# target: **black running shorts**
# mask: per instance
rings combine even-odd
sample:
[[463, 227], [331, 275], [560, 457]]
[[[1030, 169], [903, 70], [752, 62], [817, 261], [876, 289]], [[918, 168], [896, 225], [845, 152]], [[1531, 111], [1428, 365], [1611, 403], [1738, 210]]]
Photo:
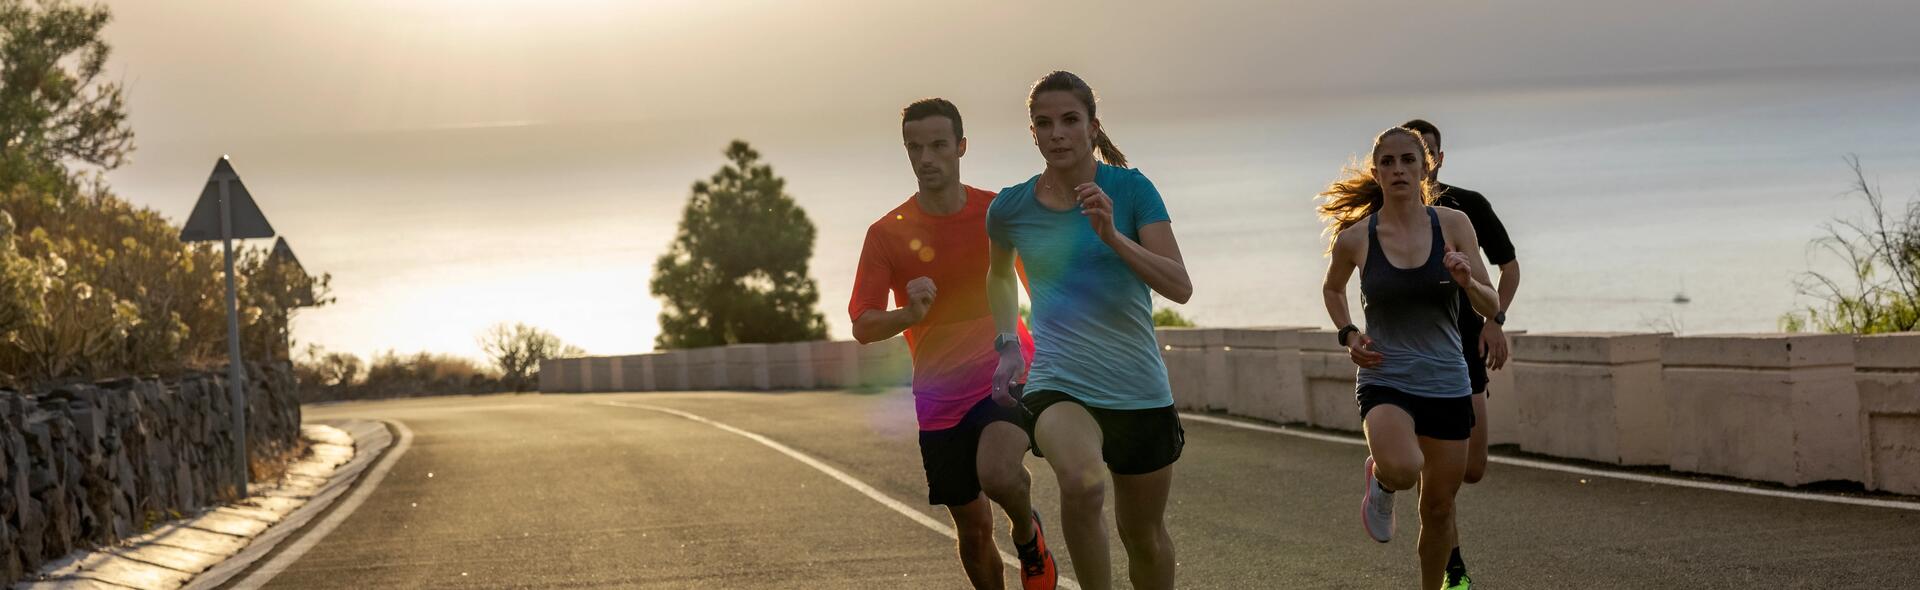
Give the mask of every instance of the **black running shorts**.
[[[1082, 406], [1094, 418], [1102, 432], [1102, 455], [1111, 472], [1120, 475], [1138, 475], [1151, 473], [1174, 463], [1179, 459], [1184, 447], [1184, 430], [1174, 406], [1132, 410], [1120, 410], [1092, 407], [1066, 393], [1047, 390], [1027, 393], [1021, 401], [1035, 422], [1048, 408], [1061, 403], [1070, 403]], [[1041, 456], [1036, 446], [1035, 455]]]
[[1475, 416], [1470, 396], [1439, 398], [1412, 395], [1392, 388], [1378, 385], [1363, 385], [1358, 388], [1357, 395], [1362, 421], [1373, 408], [1382, 405], [1393, 405], [1406, 411], [1414, 420], [1416, 435], [1441, 440], [1468, 440], [1475, 423]]
[[978, 498], [982, 490], [978, 478], [977, 455], [981, 434], [988, 425], [994, 422], [1008, 422], [1021, 428], [1023, 433], [1028, 431], [1023, 410], [1017, 406], [1010, 408], [1001, 406], [990, 395], [976, 403], [958, 424], [948, 429], [919, 432], [919, 442], [929, 489], [928, 504], [954, 506], [967, 504]]

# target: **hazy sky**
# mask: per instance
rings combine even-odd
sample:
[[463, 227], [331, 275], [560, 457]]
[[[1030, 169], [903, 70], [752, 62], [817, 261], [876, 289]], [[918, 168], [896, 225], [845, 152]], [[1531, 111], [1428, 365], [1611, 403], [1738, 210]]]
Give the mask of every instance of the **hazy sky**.
[[[1748, 78], [1905, 77], [1920, 75], [1920, 1], [1852, 2], [1104, 2], [846, 2], [363, 0], [239, 2], [113, 1], [111, 71], [126, 84], [138, 152], [109, 178], [122, 196], [183, 220], [215, 157], [229, 153], [263, 209], [310, 269], [334, 272], [339, 305], [306, 314], [295, 337], [363, 355], [384, 348], [477, 354], [472, 335], [496, 320], [541, 324], [596, 353], [638, 352], [650, 347], [658, 307], [645, 290], [650, 264], [668, 240], [690, 182], [713, 172], [727, 139], [748, 137], [786, 174], [802, 203], [855, 196], [843, 189], [844, 153], [875, 154], [893, 182], [871, 193], [894, 196], [853, 207], [879, 212], [912, 191], [911, 177], [897, 155], [897, 108], [916, 97], [941, 94], [960, 103], [976, 141], [1021, 146], [1024, 88], [1049, 69], [1082, 73], [1132, 121], [1204, 121], [1227, 112], [1274, 111], [1310, 118], [1314, 109], [1412, 94], [1592, 93], [1705, 80], [1735, 83]], [[822, 238], [815, 273], [855, 254], [826, 247], [855, 242], [867, 219], [819, 219]], [[990, 169], [1005, 181], [1031, 167], [1028, 153], [970, 157], [970, 170]], [[843, 293], [824, 284], [822, 303], [837, 337], [847, 337]]]

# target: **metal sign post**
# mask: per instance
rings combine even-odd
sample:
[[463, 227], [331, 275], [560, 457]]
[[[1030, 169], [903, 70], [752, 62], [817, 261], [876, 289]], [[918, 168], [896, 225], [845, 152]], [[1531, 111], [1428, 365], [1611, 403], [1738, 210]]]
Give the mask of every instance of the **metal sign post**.
[[249, 478], [246, 445], [246, 416], [245, 373], [240, 344], [233, 239], [273, 237], [273, 231], [224, 155], [217, 163], [204, 188], [202, 194], [181, 234], [181, 239], [186, 242], [220, 240], [223, 244], [225, 270], [229, 360], [228, 374], [234, 456], [237, 473], [237, 494], [246, 497]]

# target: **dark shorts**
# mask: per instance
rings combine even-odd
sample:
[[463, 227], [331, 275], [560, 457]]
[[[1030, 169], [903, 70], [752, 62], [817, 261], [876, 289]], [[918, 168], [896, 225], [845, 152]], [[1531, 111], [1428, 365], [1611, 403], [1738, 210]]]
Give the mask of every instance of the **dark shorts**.
[[1485, 356], [1481, 354], [1477, 335], [1463, 347], [1470, 378], [1472, 392], [1479, 394], [1486, 393], [1489, 380]]
[[1475, 416], [1470, 396], [1435, 398], [1412, 395], [1392, 388], [1378, 385], [1365, 385], [1358, 388], [1357, 395], [1362, 421], [1370, 410], [1380, 405], [1393, 405], [1406, 411], [1414, 420], [1416, 435], [1441, 440], [1468, 440], [1475, 423]]
[[1462, 343], [1463, 356], [1468, 366], [1472, 393], [1486, 393], [1489, 380], [1484, 354], [1480, 351], [1480, 335], [1485, 325], [1485, 320], [1472, 311], [1471, 304], [1463, 293], [1461, 297], [1461, 304], [1457, 326]]
[[[1174, 463], [1179, 459], [1184, 447], [1184, 432], [1178, 413], [1172, 405], [1159, 408], [1120, 410], [1092, 407], [1066, 393], [1048, 390], [1026, 393], [1021, 401], [1034, 422], [1051, 406], [1061, 403], [1072, 403], [1085, 408], [1101, 429], [1103, 458], [1112, 473], [1120, 475], [1138, 475], [1151, 473]], [[1036, 446], [1034, 455], [1042, 456]]]
[[956, 426], [947, 429], [919, 432], [919, 443], [929, 488], [928, 504], [954, 506], [967, 504], [978, 498], [981, 492], [978, 475], [977, 456], [981, 434], [988, 425], [995, 422], [1009, 422], [1026, 432], [1028, 428], [1023, 411], [1018, 407], [1010, 408], [1002, 407], [989, 396], [976, 403]]

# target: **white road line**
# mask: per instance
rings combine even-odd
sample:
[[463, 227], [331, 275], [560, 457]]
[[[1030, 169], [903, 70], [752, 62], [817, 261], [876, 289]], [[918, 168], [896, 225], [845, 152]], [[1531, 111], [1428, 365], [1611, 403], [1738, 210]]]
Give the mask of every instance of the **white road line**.
[[[644, 404], [617, 402], [595, 402], [604, 405], [647, 410], [669, 414], [711, 426], [752, 440], [788, 456], [835, 479], [875, 501], [944, 536], [957, 540], [957, 535], [951, 527], [847, 474], [812, 457], [764, 436], [694, 414], [674, 409]], [[1003, 561], [1008, 567], [1018, 571], [1018, 559], [1009, 552], [1000, 551]], [[1057, 583], [1060, 588], [1079, 590], [1079, 585], [1063, 574]]]
[[[1489, 456], [1489, 462], [1523, 467], [1638, 482], [1797, 500], [1813, 501], [1892, 509], [1920, 511], [1920, 502], [1850, 497], [1758, 488], [1730, 484], [1690, 480], [1678, 478], [1580, 467], [1535, 460], [1494, 456]], [[1182, 413], [1181, 417], [1187, 420], [1335, 443], [1365, 446], [1364, 439], [1325, 434], [1280, 426], [1267, 425], [1209, 416]]]
[[274, 558], [231, 586], [235, 590], [255, 590], [264, 585], [295, 562], [345, 520], [370, 496], [400, 457], [409, 449], [414, 434], [399, 421], [383, 421], [398, 433], [397, 439], [377, 464], [361, 475], [362, 479], [349, 497], [319, 522], [279, 552]]

